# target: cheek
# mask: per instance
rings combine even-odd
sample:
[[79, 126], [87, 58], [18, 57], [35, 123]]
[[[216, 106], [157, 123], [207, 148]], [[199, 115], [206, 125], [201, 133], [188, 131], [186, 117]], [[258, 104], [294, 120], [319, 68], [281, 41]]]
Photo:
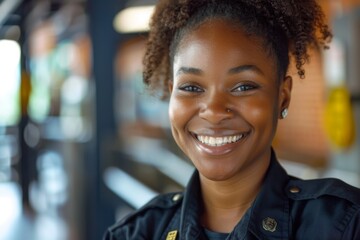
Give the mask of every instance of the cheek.
[[183, 101], [178, 99], [172, 96], [170, 97], [169, 108], [169, 117], [171, 125], [171, 129], [173, 137], [175, 141], [179, 147], [185, 154], [187, 154], [188, 148], [187, 149], [187, 144], [189, 136], [187, 131], [187, 127], [192, 115], [191, 113], [192, 111], [187, 104]]
[[172, 95], [170, 98], [169, 107], [169, 117], [172, 127], [178, 130], [183, 129], [186, 124], [188, 120], [189, 113], [189, 109], [188, 104], [187, 104], [183, 101], [181, 101]]
[[242, 110], [243, 116], [247, 118], [248, 122], [256, 128], [269, 128], [270, 124], [273, 128], [276, 123], [277, 116], [276, 112], [277, 106], [276, 101], [274, 101], [274, 98], [264, 97], [258, 97], [260, 98], [253, 99], [246, 104], [243, 104]]
[[172, 97], [170, 99], [169, 106], [169, 110], [168, 110], [170, 122], [173, 127], [177, 125], [176, 122], [177, 118], [177, 114], [178, 110], [177, 109], [179, 108], [178, 104], [174, 101]]

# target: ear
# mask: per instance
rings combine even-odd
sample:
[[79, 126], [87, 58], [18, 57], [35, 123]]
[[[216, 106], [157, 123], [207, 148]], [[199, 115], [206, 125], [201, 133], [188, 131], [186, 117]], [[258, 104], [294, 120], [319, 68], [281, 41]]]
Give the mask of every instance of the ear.
[[173, 89], [173, 82], [174, 81], [170, 80], [168, 82], [168, 88], [170, 95], [172, 93]]
[[282, 119], [281, 113], [284, 109], [288, 109], [290, 104], [291, 99], [292, 83], [292, 77], [290, 76], [286, 76], [282, 81], [280, 85], [279, 98], [279, 118]]

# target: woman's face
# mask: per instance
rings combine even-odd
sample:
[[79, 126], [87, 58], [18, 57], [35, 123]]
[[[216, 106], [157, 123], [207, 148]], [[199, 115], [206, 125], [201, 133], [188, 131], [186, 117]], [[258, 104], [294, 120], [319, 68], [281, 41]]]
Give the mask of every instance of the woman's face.
[[259, 39], [250, 38], [239, 29], [224, 21], [218, 20], [209, 20], [190, 32], [181, 40], [174, 58], [173, 71], [173, 80], [169, 86], [171, 94], [170, 99], [169, 114], [174, 138], [181, 149], [191, 160], [202, 175], [213, 180], [225, 180], [236, 176], [253, 166], [268, 166], [270, 158], [271, 144], [274, 135], [281, 110], [288, 106], [291, 88], [291, 79], [287, 78], [282, 81], [277, 81], [277, 69], [275, 60], [264, 48]]

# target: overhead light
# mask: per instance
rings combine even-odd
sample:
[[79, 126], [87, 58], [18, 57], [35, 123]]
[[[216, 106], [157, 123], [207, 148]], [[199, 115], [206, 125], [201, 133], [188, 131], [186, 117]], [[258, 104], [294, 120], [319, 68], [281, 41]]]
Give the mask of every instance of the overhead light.
[[121, 11], [115, 16], [113, 24], [116, 31], [123, 33], [140, 32], [145, 32], [149, 30], [149, 25], [150, 19], [154, 11], [155, 7], [156, 6], [137, 6], [133, 7], [125, 8], [125, 9]]

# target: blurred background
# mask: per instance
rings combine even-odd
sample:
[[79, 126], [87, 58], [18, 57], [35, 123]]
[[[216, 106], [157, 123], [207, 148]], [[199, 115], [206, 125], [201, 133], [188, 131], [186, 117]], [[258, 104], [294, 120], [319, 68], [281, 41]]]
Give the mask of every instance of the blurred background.
[[[106, 228], [120, 218], [139, 207], [157, 194], [183, 189], [193, 170], [193, 166], [177, 148], [171, 137], [167, 113], [167, 102], [158, 100], [157, 93], [149, 94], [142, 82], [142, 61], [147, 35], [147, 24], [156, 0], [62, 0], [0, 0], [0, 240], [64, 240], [101, 239]], [[297, 79], [295, 70], [291, 67], [290, 72], [295, 77], [293, 95], [288, 118], [280, 122], [274, 145], [281, 162], [290, 174], [303, 178], [337, 177], [354, 186], [360, 186], [360, 28], [360, 0], [318, 0], [325, 11], [328, 22], [336, 35], [329, 51], [312, 48], [310, 65], [306, 65], [306, 79]]]

